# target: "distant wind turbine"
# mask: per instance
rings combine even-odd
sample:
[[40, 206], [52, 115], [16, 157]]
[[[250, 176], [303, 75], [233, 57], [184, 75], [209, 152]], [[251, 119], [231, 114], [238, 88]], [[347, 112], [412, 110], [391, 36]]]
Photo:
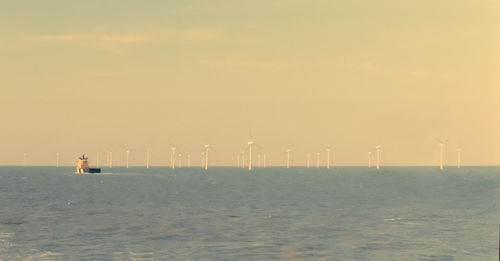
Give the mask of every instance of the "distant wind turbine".
[[244, 168], [245, 168], [245, 152], [243, 152], [245, 151], [241, 152], [241, 167]]
[[442, 139], [437, 139], [438, 143], [439, 141], [440, 151], [440, 170], [444, 170], [443, 162], [444, 160], [444, 146], [447, 141], [447, 139], [441, 140]]
[[205, 162], [204, 164], [205, 160], [205, 152], [201, 152], [201, 167], [203, 170], [205, 166]]
[[372, 151], [368, 152], [368, 167], [371, 168], [371, 162], [372, 156], [372, 152], [370, 152]]
[[147, 148], [146, 163], [146, 168], [150, 168], [150, 147]]
[[380, 151], [381, 147], [382, 146], [378, 145], [376, 147], [377, 158], [376, 161], [376, 169], [380, 169]]
[[183, 167], [182, 166], [182, 154], [180, 153], [178, 154], [179, 160], [179, 168]]
[[310, 166], [310, 153], [307, 153], [306, 156], [306, 167], [309, 168]]
[[110, 158], [110, 163], [109, 167], [112, 168], [113, 166], [113, 152], [111, 151], [109, 152]]
[[191, 167], [191, 156], [188, 152], [187, 157], [187, 166], [188, 168]]
[[327, 153], [327, 167], [329, 170], [330, 166], [330, 155], [331, 149], [332, 148], [328, 147], [325, 149]]
[[175, 156], [176, 150], [177, 148], [173, 145], [172, 144], [171, 151], [172, 151], [171, 154], [171, 168], [174, 169], [175, 169]]
[[265, 169], [266, 165], [266, 159], [267, 157], [265, 153], [263, 156], [263, 166]]
[[248, 142], [248, 151], [249, 155], [248, 153], [249, 158], [248, 163], [248, 168], [250, 172], [252, 169], [252, 148], [254, 145], [259, 147], [261, 146], [257, 144], [252, 140]]
[[96, 166], [98, 169], [99, 165], [99, 154], [101, 153], [97, 152], [96, 155]]
[[261, 154], [260, 153], [256, 156], [258, 156], [258, 167], [261, 167]]
[[57, 151], [56, 156], [56, 166], [58, 169], [59, 165], [59, 154]]
[[316, 167], [319, 168], [320, 166], [320, 154], [318, 151], [316, 154], [317, 158]]
[[236, 159], [237, 157], [237, 166], [239, 169], [240, 165], [240, 153], [238, 153]]
[[457, 151], [457, 168], [460, 168], [461, 166], [461, 148], [458, 148]]
[[126, 149], [125, 153], [126, 151], [126, 168], [129, 168], [129, 158], [130, 150], [128, 149]]
[[28, 154], [24, 153], [23, 156], [23, 166], [26, 167], [26, 155]]
[[208, 158], [209, 152], [208, 154], [209, 150], [213, 150], [212, 146], [209, 144], [205, 144], [207, 145], [204, 145], [205, 150], [204, 154], [205, 152], [205, 170], [208, 170], [208, 162], [209, 156]]
[[287, 149], [285, 152], [287, 153], [287, 159], [286, 168], [289, 168], [290, 166], [290, 157], [291, 149]]

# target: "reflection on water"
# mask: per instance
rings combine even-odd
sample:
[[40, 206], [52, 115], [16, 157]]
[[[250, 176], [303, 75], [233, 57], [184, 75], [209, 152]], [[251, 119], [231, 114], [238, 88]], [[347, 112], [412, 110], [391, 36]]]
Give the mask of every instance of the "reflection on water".
[[386, 168], [380, 171], [365, 168], [341, 167], [331, 169], [279, 168], [256, 169], [254, 173], [235, 168], [212, 168], [205, 175], [197, 168], [171, 170], [167, 168], [122, 168], [104, 169], [105, 175], [71, 175], [72, 168], [30, 168], [0, 167], [0, 260], [53, 260], [80, 259], [151, 260], [164, 259], [187, 260], [451, 260], [494, 259], [498, 254], [498, 204], [500, 197], [500, 167], [485, 167], [450, 169], [440, 172], [433, 168]]

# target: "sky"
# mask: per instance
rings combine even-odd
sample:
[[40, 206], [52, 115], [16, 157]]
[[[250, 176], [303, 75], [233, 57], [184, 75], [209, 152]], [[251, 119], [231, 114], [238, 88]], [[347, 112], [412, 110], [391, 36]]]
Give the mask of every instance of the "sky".
[[200, 163], [200, 153], [204, 144], [212, 144], [210, 165], [236, 165], [237, 154], [243, 151], [250, 139], [261, 145], [253, 154], [267, 154], [268, 165], [284, 165], [286, 160], [285, 149], [292, 149], [292, 165], [305, 165], [306, 153], [321, 152], [321, 161], [325, 164], [325, 147], [332, 147], [334, 165], [367, 165], [368, 153], [381, 144], [383, 165], [437, 165], [439, 161], [439, 139], [446, 139], [444, 164], [457, 165], [457, 148], [462, 148], [462, 165], [500, 165], [500, 0], [378, 0], [287, 0], [139, 1], [135, 0], [99, 1], [23, 1], [5, 0], [0, 2], [0, 118], [0, 165], [23, 165], [23, 153], [27, 153], [28, 165], [55, 165], [56, 153], [61, 155], [61, 164], [75, 165], [79, 154], [87, 153], [94, 164], [99, 151], [102, 163], [106, 152], [113, 151], [114, 165], [124, 165], [125, 150], [130, 149], [130, 165], [145, 165], [146, 148], [151, 147], [152, 166], [169, 165], [170, 148], [173, 143], [183, 155], [191, 154], [193, 166]]

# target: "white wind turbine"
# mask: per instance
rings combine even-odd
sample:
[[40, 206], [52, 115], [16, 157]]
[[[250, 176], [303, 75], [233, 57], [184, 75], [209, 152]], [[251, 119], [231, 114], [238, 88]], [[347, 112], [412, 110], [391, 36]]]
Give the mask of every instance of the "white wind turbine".
[[263, 166], [265, 169], [266, 165], [266, 160], [267, 156], [265, 153], [263, 156]]
[[175, 169], [175, 161], [176, 149], [177, 149], [175, 145], [172, 144], [171, 149], [171, 168], [174, 169]]
[[316, 156], [316, 167], [319, 168], [320, 166], [320, 154], [318, 151], [316, 154], [317, 158]]
[[380, 169], [380, 153], [381, 147], [382, 146], [378, 145], [375, 147], [377, 155], [376, 162], [376, 169]]
[[179, 168], [183, 167], [182, 166], [182, 154], [180, 153], [178, 154], [179, 160]]
[[204, 169], [205, 165], [204, 161], [205, 163], [205, 152], [202, 151], [201, 154], [201, 168]]
[[287, 149], [285, 152], [287, 153], [287, 159], [286, 168], [289, 168], [290, 166], [290, 157], [291, 149]]
[[463, 149], [459, 148], [457, 150], [457, 168], [460, 168], [461, 166], [461, 150]]
[[260, 153], [256, 156], [258, 156], [258, 165], [256, 166], [261, 167], [261, 154]]
[[26, 167], [26, 162], [27, 162], [26, 158], [28, 157], [26, 157], [27, 155], [26, 151], [25, 153], [24, 151], [23, 158], [23, 166]]
[[240, 153], [238, 153], [236, 159], [237, 157], [237, 166], [239, 169], [240, 165]]
[[249, 159], [248, 160], [248, 168], [250, 172], [252, 169], [252, 147], [254, 146], [261, 147], [261, 146], [257, 144], [253, 141], [252, 140], [248, 142], [248, 147], [247, 145]]
[[309, 168], [310, 166], [310, 153], [307, 153], [306, 156], [306, 167]]
[[245, 151], [241, 152], [242, 163], [241, 167], [242, 165], [242, 168], [245, 168], [245, 152], [243, 152]]
[[209, 150], [213, 150], [213, 148], [210, 144], [206, 144], [205, 146], [204, 144], [204, 149], [205, 149], [204, 153], [205, 157], [205, 170], [208, 170], [208, 160]]
[[56, 156], [56, 167], [59, 167], [59, 154], [57, 151]]
[[152, 148], [148, 147], [147, 149], [146, 162], [146, 168], [150, 168], [150, 149]]
[[371, 168], [371, 165], [372, 153], [370, 150], [368, 153], [368, 167]]
[[444, 156], [444, 146], [447, 141], [447, 139], [441, 140], [442, 139], [437, 139], [438, 143], [439, 141], [440, 151], [440, 170], [444, 170], [444, 164], [443, 166]]
[[99, 168], [99, 158], [100, 154], [98, 151], [96, 154], [96, 167]]
[[191, 167], [191, 156], [188, 152], [187, 157], [187, 166], [188, 168]]
[[330, 155], [331, 149], [332, 148], [328, 147], [325, 149], [327, 153], [327, 167], [329, 170], [330, 166]]
[[129, 158], [130, 150], [128, 149], [126, 149], [125, 153], [126, 151], [126, 165], [125, 163], [127, 169], [128, 167], [129, 169]]

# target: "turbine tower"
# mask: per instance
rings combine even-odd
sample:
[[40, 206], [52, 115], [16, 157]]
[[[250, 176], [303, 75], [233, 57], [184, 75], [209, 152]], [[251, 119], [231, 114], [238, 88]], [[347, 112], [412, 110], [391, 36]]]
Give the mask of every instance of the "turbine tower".
[[286, 168], [289, 168], [290, 166], [290, 155], [291, 149], [287, 149], [286, 151], [287, 155], [287, 161]]
[[58, 169], [59, 165], [59, 154], [57, 151], [56, 156], [56, 166]]
[[439, 139], [437, 141], [439, 142], [440, 150], [440, 170], [444, 170], [444, 164], [443, 166], [444, 156], [444, 146], [447, 141], [447, 139], [443, 140]]
[[237, 166], [239, 169], [240, 165], [240, 153], [238, 153], [237, 156]]
[[458, 148], [457, 151], [457, 168], [460, 168], [461, 166], [461, 148]]
[[150, 168], [150, 149], [148, 146], [147, 151], [146, 164], [146, 168]]
[[110, 155], [110, 168], [114, 167], [113, 166], [113, 153], [111, 150]]
[[245, 168], [245, 152], [243, 152], [245, 151], [241, 152], [242, 157], [241, 155], [242, 159], [242, 168]]
[[183, 167], [182, 166], [182, 154], [180, 153], [178, 154], [179, 160], [179, 168]]
[[98, 169], [99, 165], [99, 152], [97, 152], [96, 155], [96, 166]]
[[205, 170], [208, 170], [208, 160], [209, 150], [213, 150], [212, 146], [210, 144], [206, 144], [205, 146], [204, 144], [205, 152], [204, 150], [205, 158]]
[[256, 156], [258, 156], [258, 167], [261, 167], [261, 154], [260, 153]]
[[327, 147], [326, 149], [327, 155], [327, 167], [329, 170], [330, 166], [330, 156], [331, 148]]
[[203, 152], [201, 152], [201, 167], [203, 170], [205, 166], [205, 162], [204, 164], [205, 160], [205, 153]]
[[263, 156], [263, 166], [265, 169], [266, 165], [266, 159], [267, 157], [265, 153]]
[[188, 168], [191, 167], [191, 156], [188, 152], [187, 157], [187, 166]]
[[306, 167], [309, 168], [310, 166], [310, 153], [307, 153], [306, 156]]
[[317, 158], [316, 167], [319, 168], [320, 164], [320, 154], [318, 151], [316, 154]]
[[248, 170], [251, 171], [252, 169], [252, 148], [254, 145], [260, 147], [260, 146], [253, 141], [252, 140], [248, 142], [248, 148], [247, 146], [249, 155], [248, 164]]
[[173, 145], [172, 144], [171, 151], [171, 168], [174, 169], [175, 169], [175, 160], [176, 150], [177, 148]]
[[129, 168], [129, 158], [130, 150], [128, 149], [126, 149], [126, 168]]
[[380, 152], [381, 146], [379, 145], [377, 145], [376, 148], [377, 157], [376, 162], [376, 168], [377, 170], [380, 169]]
[[372, 151], [368, 152], [368, 167], [371, 168], [371, 162], [372, 156], [372, 152], [370, 152]]
[[24, 153], [23, 156], [23, 166], [26, 167], [26, 155], [28, 154]]

